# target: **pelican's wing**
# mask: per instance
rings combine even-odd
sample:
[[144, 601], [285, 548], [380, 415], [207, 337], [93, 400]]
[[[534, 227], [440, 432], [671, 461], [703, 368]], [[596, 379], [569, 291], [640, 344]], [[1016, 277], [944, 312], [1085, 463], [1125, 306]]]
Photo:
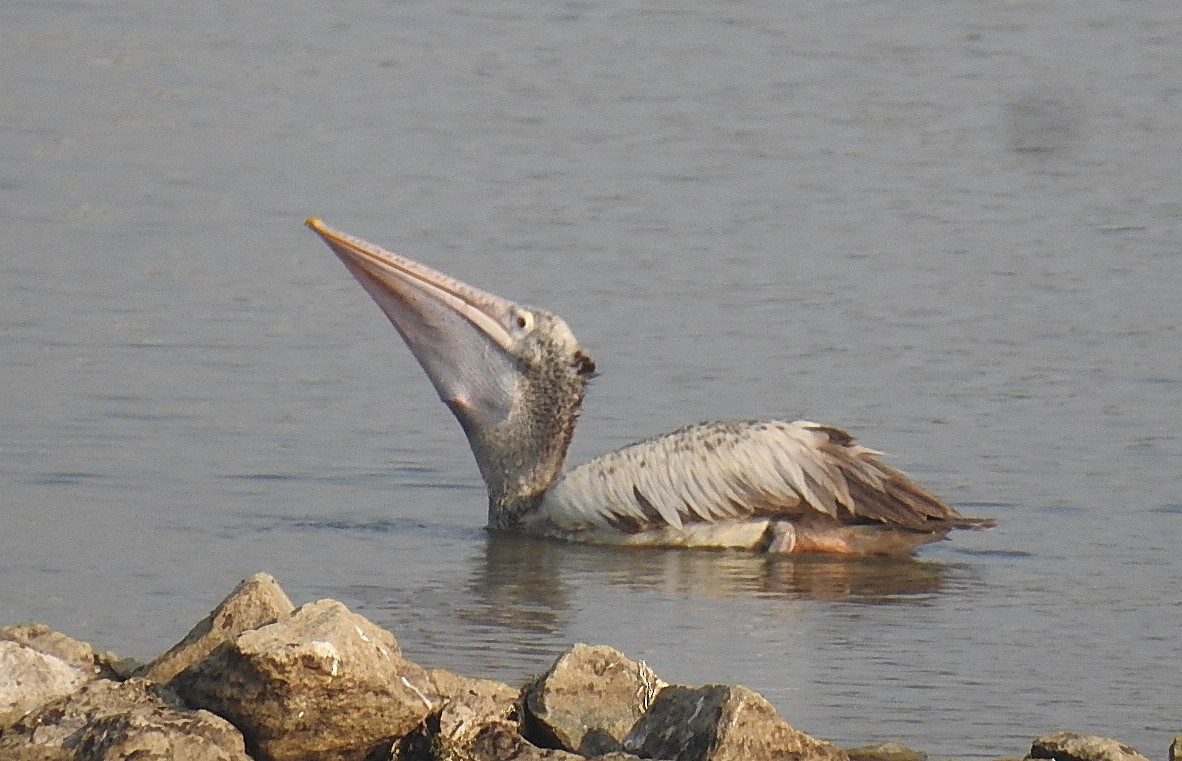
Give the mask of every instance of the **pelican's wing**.
[[547, 519], [558, 526], [574, 529], [608, 525], [631, 533], [669, 526], [680, 529], [687, 523], [722, 522], [763, 517], [800, 517], [815, 511], [843, 522], [875, 522], [907, 528], [922, 528], [930, 521], [960, 521], [961, 515], [899, 471], [877, 459], [880, 453], [859, 445], [842, 430], [805, 421], [771, 422], [702, 423], [608, 453], [566, 473], [547, 493], [542, 507]]

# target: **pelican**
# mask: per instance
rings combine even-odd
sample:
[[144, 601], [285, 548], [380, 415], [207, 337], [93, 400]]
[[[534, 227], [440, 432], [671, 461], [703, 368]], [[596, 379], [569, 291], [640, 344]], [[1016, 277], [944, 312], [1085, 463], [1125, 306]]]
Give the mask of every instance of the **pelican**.
[[390, 320], [464, 430], [489, 493], [488, 528], [587, 543], [640, 546], [744, 549], [769, 553], [832, 553], [848, 555], [905, 555], [957, 528], [986, 528], [993, 521], [963, 516], [839, 428], [802, 420], [701, 423], [626, 446], [563, 473], [564, 464], [588, 381], [595, 373], [595, 363], [580, 346], [568, 325], [554, 313], [508, 301], [354, 236], [331, 229], [314, 216], [305, 223], [322, 238]]

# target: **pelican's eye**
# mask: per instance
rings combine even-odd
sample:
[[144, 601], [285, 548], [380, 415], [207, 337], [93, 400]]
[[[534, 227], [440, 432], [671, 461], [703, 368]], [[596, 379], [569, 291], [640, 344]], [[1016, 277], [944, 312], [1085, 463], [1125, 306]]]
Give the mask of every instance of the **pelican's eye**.
[[534, 319], [532, 314], [524, 310], [517, 310], [512, 318], [512, 323], [514, 331], [517, 335], [524, 335], [532, 331], [534, 326]]

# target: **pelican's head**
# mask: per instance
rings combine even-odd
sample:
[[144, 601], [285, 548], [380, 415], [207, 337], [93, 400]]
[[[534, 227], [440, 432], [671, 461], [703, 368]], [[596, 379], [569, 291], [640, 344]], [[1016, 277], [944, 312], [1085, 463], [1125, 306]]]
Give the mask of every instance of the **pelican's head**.
[[588, 379], [594, 374], [594, 363], [582, 349], [567, 324], [555, 314], [508, 301], [358, 238], [331, 229], [315, 217], [305, 223], [321, 236], [391, 321], [429, 377], [443, 402], [453, 411], [466, 434], [490, 493], [490, 526], [501, 528], [513, 525], [538, 504], [543, 493], [560, 474]]

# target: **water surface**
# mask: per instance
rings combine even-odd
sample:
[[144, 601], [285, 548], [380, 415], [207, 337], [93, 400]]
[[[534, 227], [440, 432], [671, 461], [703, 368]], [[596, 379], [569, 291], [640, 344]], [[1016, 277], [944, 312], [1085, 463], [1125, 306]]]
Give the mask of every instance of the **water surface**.
[[[0, 334], [5, 382], [0, 450], [0, 622], [38, 620], [125, 655], [148, 658], [175, 642], [244, 575], [267, 569], [298, 602], [334, 596], [392, 630], [414, 660], [514, 682], [542, 669], [571, 641], [611, 644], [671, 681], [744, 683], [766, 695], [794, 726], [848, 745], [895, 738], [940, 757], [1018, 756], [1035, 736], [1060, 728], [1116, 736], [1158, 759], [1180, 728], [1174, 668], [1182, 659], [1182, 447], [1179, 442], [1182, 257], [1182, 7], [1163, 3], [539, 3], [532, 2], [350, 4], [21, 3], [0, 10]], [[486, 498], [460, 431], [379, 311], [301, 222], [310, 213], [503, 295], [562, 313], [599, 366], [572, 450], [572, 461], [699, 419], [802, 416], [848, 429], [967, 513], [998, 519], [993, 532], [962, 533], [906, 562], [769, 559], [728, 553], [622, 552], [489, 537], [482, 529]]]

